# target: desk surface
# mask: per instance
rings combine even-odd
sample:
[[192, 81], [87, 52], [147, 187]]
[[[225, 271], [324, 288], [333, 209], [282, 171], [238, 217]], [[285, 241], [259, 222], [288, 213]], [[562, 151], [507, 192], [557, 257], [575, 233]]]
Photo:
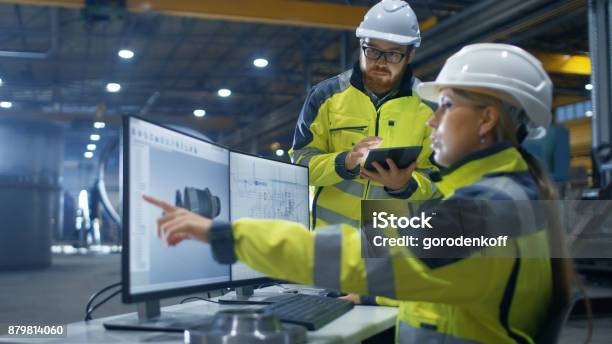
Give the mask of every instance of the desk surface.
[[[356, 306], [356, 307], [319, 330], [308, 332], [308, 343], [357, 343], [371, 336], [390, 328], [394, 325], [397, 309], [392, 307]], [[68, 324], [67, 338], [55, 339], [26, 339], [18, 340], [12, 337], [9, 342], [46, 343], [137, 343], [143, 342], [166, 343], [183, 343], [183, 333], [124, 331], [112, 331], [103, 329], [103, 322], [122, 316], [111, 317], [97, 319], [87, 323], [83, 322]], [[237, 308], [242, 306], [223, 305], [202, 301], [196, 301], [178, 305], [164, 307], [161, 312], [176, 312], [196, 314], [213, 314], [221, 309]], [[0, 342], [8, 342], [8, 337], [0, 337]]]

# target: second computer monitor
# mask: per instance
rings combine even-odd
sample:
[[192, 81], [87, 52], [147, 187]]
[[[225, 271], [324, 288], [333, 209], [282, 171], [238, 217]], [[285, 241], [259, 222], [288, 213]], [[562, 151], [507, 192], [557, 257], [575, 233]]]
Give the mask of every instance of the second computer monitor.
[[[230, 204], [232, 221], [242, 218], [280, 219], [287, 220], [303, 224], [306, 230], [309, 226], [308, 168], [299, 165], [295, 165], [236, 152], [230, 152]], [[265, 277], [266, 276], [251, 269], [242, 263], [232, 264], [232, 281], [243, 281]]]

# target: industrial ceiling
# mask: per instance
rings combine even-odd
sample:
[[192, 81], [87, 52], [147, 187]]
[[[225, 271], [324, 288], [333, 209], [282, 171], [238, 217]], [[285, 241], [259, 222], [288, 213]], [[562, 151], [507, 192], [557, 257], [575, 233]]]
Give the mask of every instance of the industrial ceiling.
[[[84, 0], [0, 0], [0, 101], [12, 103], [0, 109], [0, 116], [23, 117], [59, 121], [67, 127], [66, 160], [82, 160], [84, 148], [96, 130], [102, 135], [101, 144], [117, 136], [120, 115], [136, 114], [165, 123], [177, 123], [197, 129], [212, 139], [237, 148], [266, 155], [271, 154], [270, 145], [275, 142], [286, 150], [290, 145], [293, 127], [306, 91], [309, 87], [350, 67], [355, 59], [357, 46], [354, 29], [367, 9], [378, 1], [199, 0], [149, 1], [127, 1], [127, 9], [83, 7]], [[446, 58], [465, 44], [476, 42], [506, 42], [516, 44], [538, 55], [553, 78], [556, 104], [566, 104], [586, 99], [589, 95], [584, 86], [589, 82], [590, 65], [588, 56], [587, 5], [585, 0], [530, 0], [481, 1], [471, 0], [431, 1], [409, 1], [422, 23], [423, 41], [413, 65], [417, 76], [424, 80], [433, 79]], [[131, 59], [120, 58], [117, 52], [126, 48], [135, 54]], [[265, 68], [254, 67], [253, 60], [264, 57], [269, 63]], [[112, 93], [106, 88], [109, 83], [120, 84], [120, 91]], [[93, 129], [94, 121], [106, 122], [106, 129]], [[222, 88], [231, 90], [230, 97], [221, 97], [218, 92]], [[205, 110], [205, 117], [194, 117], [195, 109]]]

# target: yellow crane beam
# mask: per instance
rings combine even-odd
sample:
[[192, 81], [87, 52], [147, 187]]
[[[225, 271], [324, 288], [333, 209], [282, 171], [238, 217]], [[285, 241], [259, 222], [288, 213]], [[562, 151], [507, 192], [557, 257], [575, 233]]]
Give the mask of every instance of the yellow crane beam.
[[535, 55], [543, 64], [544, 68], [550, 73], [568, 74], [587, 75], [591, 75], [591, 62], [589, 56], [585, 55], [573, 55], [550, 53], [542, 53], [536, 52]]
[[[347, 29], [354, 30], [361, 21], [368, 8], [363, 6], [345, 5], [326, 3], [303, 1], [273, 0], [233, 0], [229, 1], [207, 0], [127, 0], [128, 11], [139, 13], [151, 11], [168, 15], [210, 19], [215, 19], [272, 24], [277, 24], [336, 29]], [[85, 0], [0, 0], [0, 3], [7, 3], [78, 8], [82, 8]]]
[[[229, 1], [207, 0], [127, 0], [128, 11], [139, 13], [150, 11], [168, 15], [210, 19], [216, 19], [271, 24], [276, 24], [323, 28], [353, 30], [358, 26], [369, 7], [308, 1], [268, 0], [233, 0]], [[0, 0], [0, 3], [6, 3], [77, 8], [84, 8], [84, 0]], [[433, 16], [428, 18], [421, 23], [421, 31], [425, 31], [438, 23], [437, 17]]]
[[438, 24], [438, 19], [436, 16], [432, 16], [420, 22], [419, 26], [421, 32], [424, 32], [430, 29], [434, 26]]

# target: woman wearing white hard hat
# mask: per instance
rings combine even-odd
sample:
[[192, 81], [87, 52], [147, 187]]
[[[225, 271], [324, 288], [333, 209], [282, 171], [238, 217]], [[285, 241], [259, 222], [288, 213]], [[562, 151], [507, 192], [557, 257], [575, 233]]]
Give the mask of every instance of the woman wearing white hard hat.
[[[432, 144], [437, 162], [444, 167], [437, 185], [445, 197], [439, 207], [459, 201], [460, 205], [472, 200], [484, 200], [486, 204], [495, 204], [497, 200], [519, 202], [516, 207], [497, 207], [496, 217], [508, 222], [529, 223], [526, 218], [535, 220], [509, 240], [508, 247], [479, 249], [462, 256], [430, 259], [419, 257], [411, 247], [409, 251], [390, 251], [390, 256], [370, 261], [361, 257], [361, 233], [346, 225], [338, 225], [323, 231], [308, 232], [302, 225], [285, 221], [243, 219], [230, 224], [209, 220], [149, 197], [144, 198], [165, 210], [166, 215], [158, 221], [163, 239], [172, 246], [188, 238], [210, 243], [216, 259], [222, 263], [233, 263], [238, 259], [255, 269], [277, 278], [370, 296], [384, 296], [417, 305], [426, 302], [436, 306], [429, 316], [408, 307], [400, 307], [397, 328], [397, 342], [405, 343], [534, 343], [555, 306], [567, 301], [573, 273], [567, 259], [549, 259], [551, 249], [557, 257], [564, 257], [563, 240], [557, 220], [552, 215], [544, 223], [540, 215], [524, 203], [555, 198], [554, 191], [534, 160], [520, 149], [519, 142], [536, 128], [549, 125], [552, 83], [537, 59], [518, 47], [500, 44], [474, 44], [466, 47], [448, 59], [436, 81], [422, 84], [417, 90], [426, 99], [439, 101], [440, 107], [428, 123], [433, 129]], [[472, 226], [461, 228], [477, 233], [486, 229]], [[495, 256], [496, 252], [512, 252], [512, 257]], [[484, 218], [485, 214], [472, 214], [476, 220]]]

